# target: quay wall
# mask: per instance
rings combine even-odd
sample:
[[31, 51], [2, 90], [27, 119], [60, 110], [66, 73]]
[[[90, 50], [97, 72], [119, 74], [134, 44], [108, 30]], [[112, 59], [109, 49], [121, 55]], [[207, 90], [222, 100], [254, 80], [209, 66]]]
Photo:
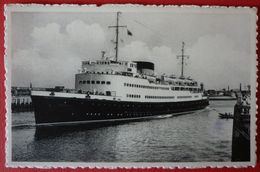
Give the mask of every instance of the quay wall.
[[33, 111], [33, 107], [31, 97], [29, 96], [12, 96], [12, 101], [11, 108], [12, 112], [24, 112]]
[[232, 143], [232, 158], [231, 158], [233, 162], [246, 161], [250, 161], [250, 104], [244, 100], [243, 102], [240, 97], [237, 102], [234, 108], [233, 128]]

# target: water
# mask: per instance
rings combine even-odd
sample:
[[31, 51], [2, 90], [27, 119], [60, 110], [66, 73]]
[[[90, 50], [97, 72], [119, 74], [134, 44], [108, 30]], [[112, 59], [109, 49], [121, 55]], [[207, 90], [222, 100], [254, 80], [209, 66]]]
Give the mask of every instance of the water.
[[211, 101], [209, 107], [204, 110], [195, 113], [174, 117], [162, 119], [127, 123], [125, 124], [88, 129], [90, 128], [73, 127], [54, 128], [39, 130], [32, 126], [34, 122], [33, 112], [19, 113], [13, 113], [12, 123], [14, 127], [12, 129], [12, 161], [58, 162], [68, 161], [73, 162], [188, 162], [231, 161], [232, 123], [232, 119], [227, 120], [218, 118], [218, 112], [233, 112], [235, 101]]

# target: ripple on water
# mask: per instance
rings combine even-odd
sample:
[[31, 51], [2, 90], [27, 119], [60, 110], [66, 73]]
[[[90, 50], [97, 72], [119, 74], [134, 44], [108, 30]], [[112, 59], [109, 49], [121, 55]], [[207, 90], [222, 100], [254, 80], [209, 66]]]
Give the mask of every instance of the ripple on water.
[[12, 114], [12, 124], [17, 126], [12, 128], [12, 157], [13, 161], [51, 161], [55, 162], [62, 161], [87, 162], [183, 162], [214, 161], [230, 161], [231, 153], [232, 125], [232, 120], [223, 120], [218, 118], [218, 112], [228, 111], [233, 112], [234, 101], [223, 102], [219, 101], [211, 103], [210, 107], [203, 111], [199, 111], [195, 113], [175, 117], [146, 121], [129, 123], [92, 129], [87, 129], [79, 127], [63, 128], [53, 128], [40, 131], [34, 127], [34, 113]]

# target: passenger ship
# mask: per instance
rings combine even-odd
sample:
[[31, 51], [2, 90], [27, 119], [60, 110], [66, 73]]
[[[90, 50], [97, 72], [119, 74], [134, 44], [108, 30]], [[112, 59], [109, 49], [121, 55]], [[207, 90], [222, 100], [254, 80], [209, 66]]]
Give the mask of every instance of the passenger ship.
[[196, 81], [190, 78], [185, 78], [183, 74], [184, 54], [184, 42], [182, 45], [182, 52], [180, 56], [182, 64], [181, 76], [177, 77], [173, 75], [169, 76], [163, 75], [155, 75], [154, 70], [154, 63], [146, 61], [122, 61], [118, 60], [118, 45], [119, 21], [119, 13], [118, 11], [116, 26], [110, 26], [115, 28], [116, 32], [115, 60], [105, 59], [104, 56], [101, 60], [93, 61], [83, 61], [81, 71], [75, 75], [75, 90], [71, 91], [61, 90], [38, 91], [34, 90], [31, 91], [31, 96], [34, 107], [36, 124], [42, 125], [47, 124], [65, 124], [84, 123], [115, 122], [128, 121], [164, 117], [189, 113], [205, 108], [209, 104], [207, 98], [203, 93], [203, 84], [199, 85]]

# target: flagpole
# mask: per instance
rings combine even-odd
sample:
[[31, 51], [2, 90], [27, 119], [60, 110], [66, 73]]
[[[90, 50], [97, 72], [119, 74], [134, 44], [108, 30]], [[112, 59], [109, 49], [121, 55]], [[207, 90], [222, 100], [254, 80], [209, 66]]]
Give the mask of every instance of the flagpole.
[[185, 58], [189, 58], [189, 56], [184, 54], [184, 48], [185, 44], [183, 41], [182, 44], [181, 55], [177, 55], [177, 58], [181, 58], [181, 76], [179, 77], [184, 78], [184, 64]]
[[119, 38], [119, 28], [122, 27], [128, 27], [126, 26], [120, 26], [119, 23], [119, 16], [121, 13], [122, 12], [117, 12], [116, 25], [117, 26], [109, 26], [109, 28], [115, 28], [116, 35], [116, 39], [115, 44], [116, 45], [115, 48], [115, 60], [117, 63], [118, 59], [118, 54], [119, 40], [118, 42]]
[[115, 41], [116, 47], [115, 48], [116, 52], [115, 57], [115, 61], [119, 60], [118, 59], [118, 42], [119, 28], [118, 30], [119, 22], [119, 16], [120, 12], [117, 12], [116, 28], [116, 43]]

